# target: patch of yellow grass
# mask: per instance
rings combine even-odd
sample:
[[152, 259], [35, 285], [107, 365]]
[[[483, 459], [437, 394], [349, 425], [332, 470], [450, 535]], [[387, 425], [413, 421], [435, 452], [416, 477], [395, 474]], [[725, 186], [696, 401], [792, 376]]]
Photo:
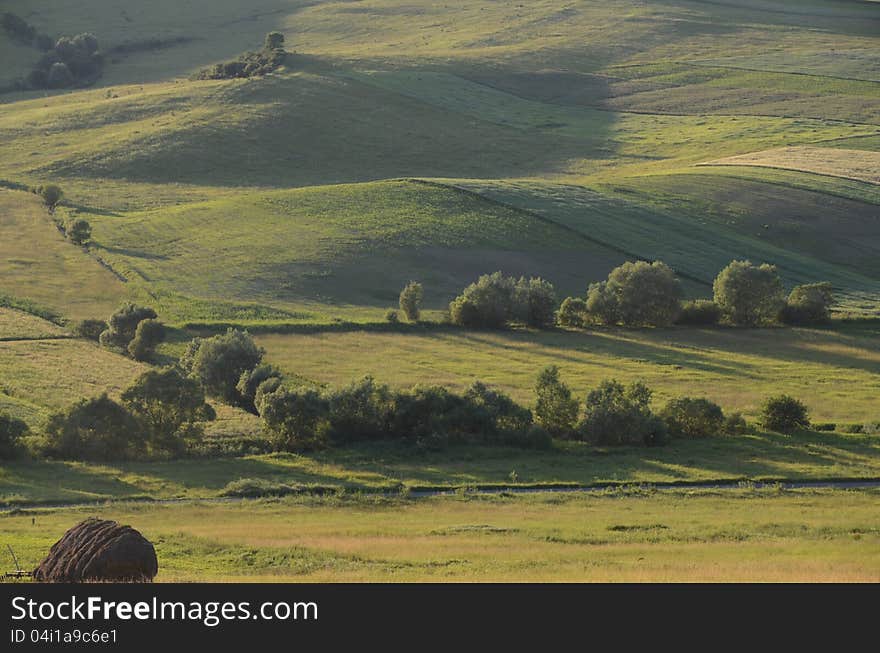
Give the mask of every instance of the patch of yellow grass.
[[705, 166], [756, 166], [807, 172], [856, 180], [880, 185], [880, 152], [862, 150], [831, 148], [808, 146], [789, 146], [734, 156], [698, 164]]

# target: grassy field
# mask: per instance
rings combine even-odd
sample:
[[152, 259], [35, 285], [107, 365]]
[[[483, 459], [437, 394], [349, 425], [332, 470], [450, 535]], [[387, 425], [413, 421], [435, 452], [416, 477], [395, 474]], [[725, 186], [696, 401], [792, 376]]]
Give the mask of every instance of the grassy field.
[[112, 504], [85, 509], [28, 511], [0, 516], [0, 541], [11, 543], [23, 567], [32, 569], [63, 532], [84, 517], [96, 515], [133, 525], [154, 543], [159, 563], [158, 582], [193, 581], [246, 582], [428, 581], [729, 582], [877, 582], [880, 578], [876, 491], [788, 491], [746, 489], [721, 493], [704, 492], [608, 493], [604, 495], [458, 496], [417, 500], [395, 499], [291, 499], [230, 504], [191, 504], [156, 506]]
[[805, 146], [783, 148], [730, 157], [705, 163], [704, 165], [737, 165], [767, 167], [803, 171], [870, 182], [880, 185], [880, 153], [871, 151], [859, 150], [817, 148]]

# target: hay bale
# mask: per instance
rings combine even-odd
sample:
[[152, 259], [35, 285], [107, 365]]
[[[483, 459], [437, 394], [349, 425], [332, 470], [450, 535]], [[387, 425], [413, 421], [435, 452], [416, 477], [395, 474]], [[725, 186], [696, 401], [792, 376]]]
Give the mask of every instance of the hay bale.
[[52, 546], [47, 556], [34, 571], [34, 579], [44, 582], [81, 582], [86, 581], [151, 582], [159, 569], [153, 545], [136, 530], [128, 526], [122, 526], [113, 521], [90, 518], [81, 522], [66, 532], [64, 536]]

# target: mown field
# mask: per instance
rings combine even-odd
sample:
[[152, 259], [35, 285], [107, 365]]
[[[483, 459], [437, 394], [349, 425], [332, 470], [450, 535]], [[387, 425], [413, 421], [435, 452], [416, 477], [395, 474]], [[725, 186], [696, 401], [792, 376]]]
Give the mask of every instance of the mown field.
[[112, 504], [84, 509], [26, 511], [0, 516], [0, 541], [11, 542], [24, 569], [34, 567], [61, 533], [84, 517], [95, 515], [133, 525], [154, 543], [159, 563], [157, 582], [194, 581], [247, 582], [427, 581], [728, 582], [877, 582], [880, 578], [876, 491], [791, 491], [743, 489], [725, 492], [612, 492], [601, 495], [569, 495], [549, 494], [434, 497], [430, 499], [310, 498], [223, 504], [192, 503], [156, 506]]

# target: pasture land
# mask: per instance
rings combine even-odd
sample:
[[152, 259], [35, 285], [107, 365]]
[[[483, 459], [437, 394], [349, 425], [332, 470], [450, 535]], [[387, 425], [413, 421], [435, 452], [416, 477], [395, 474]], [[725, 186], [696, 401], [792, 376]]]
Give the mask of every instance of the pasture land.
[[837, 148], [833, 149], [805, 146], [797, 146], [769, 150], [719, 159], [701, 164], [708, 166], [726, 165], [767, 167], [808, 172], [880, 184], [880, 152]]

